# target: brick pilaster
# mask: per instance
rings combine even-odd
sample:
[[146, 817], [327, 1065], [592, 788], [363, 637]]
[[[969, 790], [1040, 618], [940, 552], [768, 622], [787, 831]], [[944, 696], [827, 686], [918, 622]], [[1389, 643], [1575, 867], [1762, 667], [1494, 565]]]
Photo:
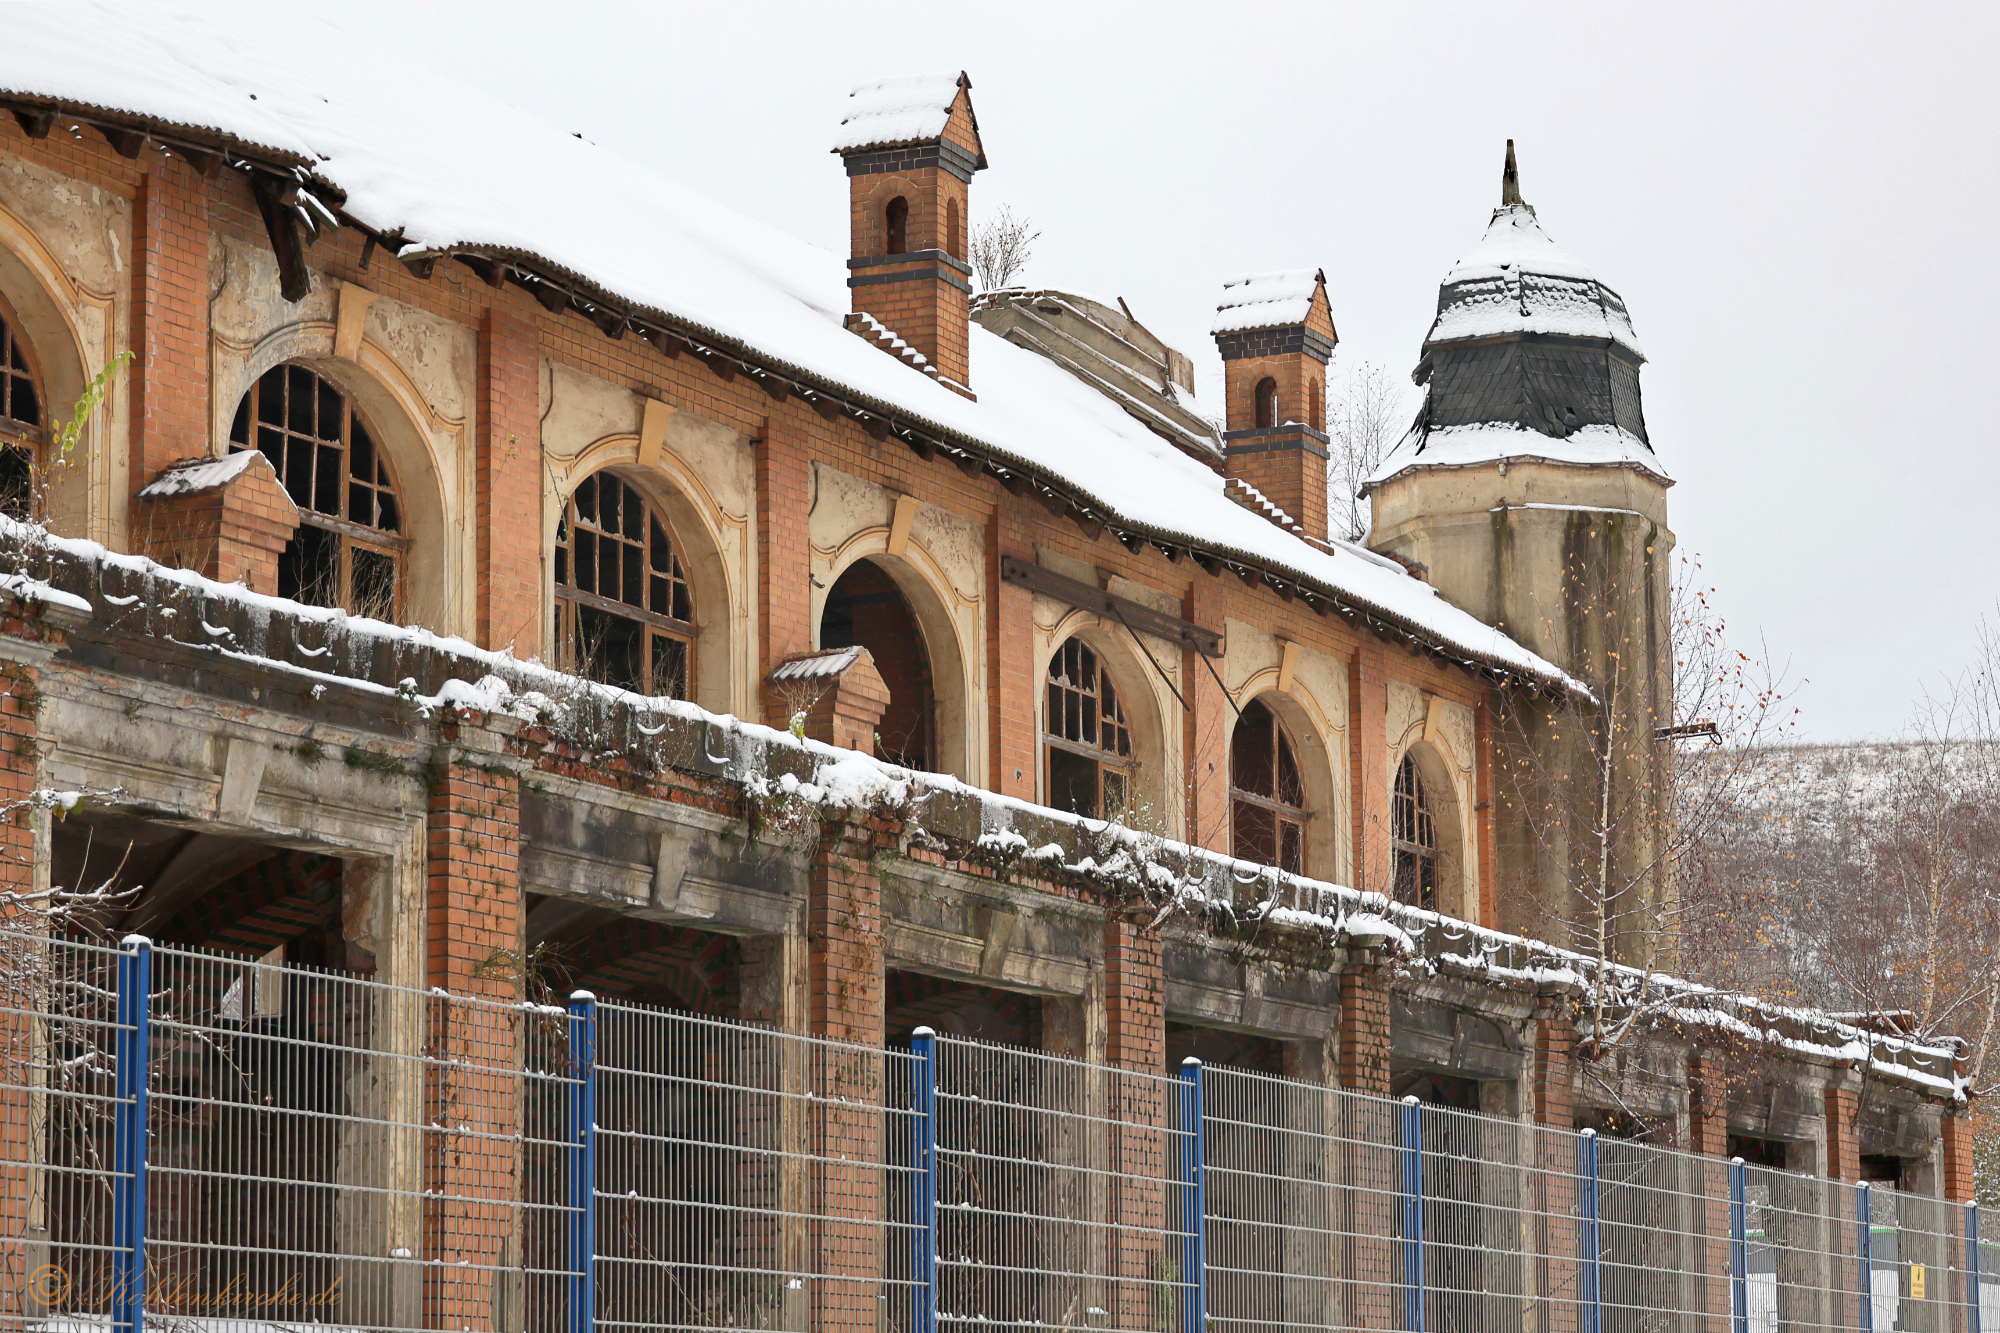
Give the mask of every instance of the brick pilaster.
[[519, 1163], [514, 1141], [522, 1129], [518, 1068], [523, 1040], [518, 977], [523, 935], [523, 904], [519, 881], [519, 777], [508, 768], [499, 734], [481, 729], [473, 715], [445, 728], [447, 745], [437, 759], [428, 811], [427, 972], [433, 993], [426, 1001], [424, 1321], [428, 1329], [475, 1330], [501, 1327], [502, 1311], [520, 1308], [513, 1277], [502, 1270], [519, 1264]]
[[1944, 1197], [1953, 1203], [1968, 1203], [1974, 1201], [1976, 1185], [1975, 1158], [1975, 1125], [1971, 1115], [1948, 1109], [1940, 1118], [1942, 1158], [1942, 1186]]
[[131, 345], [136, 357], [129, 374], [132, 409], [131, 478], [134, 492], [175, 459], [203, 456], [209, 452], [209, 223], [205, 183], [184, 164], [155, 157], [139, 184], [133, 211]]
[[1826, 1172], [1829, 1179], [1845, 1182], [1854, 1182], [1860, 1179], [1858, 1124], [1860, 1101], [1859, 1079], [1851, 1085], [1830, 1085], [1824, 1089]]
[[[1696, 1178], [1697, 1234], [1707, 1238], [1700, 1243], [1704, 1261], [1701, 1267], [1701, 1307], [1708, 1315], [1705, 1325], [1710, 1333], [1730, 1333], [1732, 1311], [1729, 1273], [1729, 1170], [1718, 1161], [1702, 1168]], [[1691, 1051], [1687, 1066], [1687, 1089], [1689, 1112], [1689, 1151], [1714, 1159], [1727, 1157], [1728, 1088], [1726, 1063], [1716, 1052]]]
[[1339, 974], [1340, 1017], [1340, 1086], [1386, 1097], [1391, 1089], [1390, 991], [1383, 961], [1357, 946], [1351, 959]]
[[1035, 678], [1031, 592], [1001, 580], [1001, 565], [1006, 555], [1033, 561], [1033, 548], [1025, 523], [1015, 507], [1004, 497], [997, 502], [986, 526], [987, 665], [986, 679], [990, 756], [989, 788], [1003, 795], [1033, 801], [1037, 791], [1040, 746], [1036, 720], [1042, 682]]
[[1688, 1150], [1707, 1156], [1722, 1157], [1727, 1156], [1727, 1074], [1725, 1062], [1715, 1053], [1695, 1051], [1689, 1057], [1687, 1084], [1690, 1128]]
[[[1230, 740], [1236, 720], [1235, 708], [1216, 676], [1193, 647], [1183, 648], [1182, 679], [1189, 708], [1182, 710], [1185, 753], [1187, 757], [1187, 841], [1228, 855], [1232, 849], [1231, 813], [1229, 804]], [[1223, 623], [1220, 590], [1215, 578], [1194, 578], [1184, 603], [1184, 615], [1189, 621], [1219, 631]], [[1319, 868], [1326, 878], [1333, 878], [1329, 868]]]
[[539, 396], [540, 339], [535, 326], [489, 306], [481, 322], [478, 345], [477, 528], [477, 634], [480, 645], [498, 650], [513, 644], [525, 657], [542, 649], [540, 597], [543, 550], [541, 490], [542, 468]]
[[1112, 1233], [1110, 1327], [1125, 1329], [1152, 1328], [1154, 1264], [1167, 1209], [1160, 1168], [1172, 1152], [1168, 1134], [1178, 1110], [1166, 1072], [1163, 962], [1160, 936], [1136, 922], [1113, 915], [1103, 930], [1107, 1105], [1114, 1122], [1109, 1128], [1107, 1202]]
[[[758, 622], [761, 634], [759, 679], [767, 682], [778, 662], [812, 650], [814, 630], [811, 620], [811, 586], [808, 520], [810, 505], [810, 440], [806, 430], [790, 417], [768, 416], [756, 448], [758, 571]], [[777, 704], [772, 688], [765, 685], [765, 715]]]
[[1501, 928], [1498, 897], [1497, 826], [1495, 799], [1494, 745], [1491, 706], [1483, 700], [1474, 707], [1476, 794], [1475, 827], [1478, 844], [1479, 924], [1495, 930]]
[[224, 484], [180, 492], [171, 482], [184, 469], [169, 468], [140, 492], [131, 512], [132, 545], [150, 558], [172, 567], [189, 569], [220, 582], [241, 583], [252, 592], [275, 597], [280, 557], [299, 526], [299, 512], [264, 455], [252, 452], [239, 474]]
[[1389, 838], [1391, 782], [1388, 766], [1386, 664], [1381, 645], [1371, 640], [1359, 645], [1349, 663], [1349, 738], [1350, 806], [1353, 823], [1354, 886], [1357, 890], [1393, 895], [1393, 863]]
[[1534, 1085], [1535, 1123], [1565, 1130], [1574, 1128], [1574, 1057], [1577, 1035], [1574, 1023], [1554, 1004], [1545, 1000], [1536, 1013]]

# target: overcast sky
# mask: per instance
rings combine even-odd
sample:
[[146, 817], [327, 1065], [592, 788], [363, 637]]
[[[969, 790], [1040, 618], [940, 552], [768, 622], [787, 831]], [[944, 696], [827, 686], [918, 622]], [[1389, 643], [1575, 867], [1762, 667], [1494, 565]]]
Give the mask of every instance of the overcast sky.
[[1195, 357], [1208, 395], [1221, 373], [1207, 327], [1222, 279], [1247, 270], [1323, 266], [1341, 339], [1335, 371], [1373, 361], [1407, 385], [1444, 270], [1479, 238], [1497, 197], [1504, 139], [1517, 139], [1524, 193], [1548, 232], [1626, 298], [1649, 363], [1642, 378], [1649, 435], [1677, 484], [1669, 508], [1682, 553], [1700, 552], [1733, 629], [1809, 680], [1799, 696], [1807, 735], [1827, 740], [1894, 733], [1920, 688], [1970, 660], [1975, 624], [2000, 599], [2000, 450], [1996, 450], [1996, 151], [1995, 6], [1797, 5], [1146, 5], [482, 4], [342, 6], [334, 12], [435, 50], [442, 65], [754, 216], [845, 255], [845, 178], [828, 149], [847, 89], [870, 77], [966, 69], [991, 166], [972, 183], [972, 219], [1004, 202], [1043, 230], [1027, 280], [1125, 300], [1148, 327]]

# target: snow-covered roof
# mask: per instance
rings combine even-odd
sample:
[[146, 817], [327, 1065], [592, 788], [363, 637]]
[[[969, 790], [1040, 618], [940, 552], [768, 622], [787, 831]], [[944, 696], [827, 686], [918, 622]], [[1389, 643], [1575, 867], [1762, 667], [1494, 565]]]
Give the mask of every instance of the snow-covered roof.
[[779, 664], [771, 673], [772, 681], [811, 680], [839, 676], [855, 663], [863, 649], [858, 646], [849, 646], [794, 658]]
[[1514, 203], [1497, 208], [1480, 243], [1452, 267], [1441, 285], [1437, 315], [1425, 345], [1512, 333], [1534, 333], [1608, 339], [1643, 358], [1623, 299], [1545, 233], [1530, 206]]
[[859, 85], [852, 90], [832, 151], [845, 152], [933, 141], [942, 136], [961, 87], [970, 85], [964, 74], [939, 73], [883, 79]]
[[1384, 458], [1367, 483], [1372, 488], [1416, 466], [1437, 467], [1471, 466], [1502, 461], [1545, 461], [1582, 466], [1632, 465], [1669, 484], [1673, 482], [1651, 449], [1628, 430], [1605, 424], [1586, 425], [1561, 440], [1508, 422], [1426, 428], [1421, 419]]
[[219, 459], [209, 458], [185, 459], [170, 465], [138, 492], [139, 498], [155, 499], [187, 494], [225, 486], [255, 464], [260, 464], [276, 478], [264, 454], [254, 450], [243, 450]]
[[802, 242], [453, 78], [445, 68], [309, 11], [274, 5], [213, 15], [195, 8], [103, 1], [13, 7], [0, 51], [0, 90], [204, 129], [303, 158], [346, 195], [345, 214], [423, 251], [468, 247], [530, 256], [704, 337], [740, 346], [769, 367], [829, 384], [918, 428], [966, 442], [1054, 482], [1109, 523], [1255, 565], [1387, 621], [1456, 656], [1557, 686], [1576, 686], [1558, 667], [1442, 599], [1430, 585], [1345, 553], [1332, 555], [1230, 502], [1214, 469], [1185, 455], [1061, 368], [976, 326], [970, 331], [975, 402], [892, 358], [842, 327], [848, 299], [843, 258]]
[[1295, 326], [1306, 322], [1314, 295], [1324, 280], [1321, 272], [1313, 269], [1297, 269], [1246, 275], [1226, 280], [1211, 333], [1217, 335], [1259, 329]]

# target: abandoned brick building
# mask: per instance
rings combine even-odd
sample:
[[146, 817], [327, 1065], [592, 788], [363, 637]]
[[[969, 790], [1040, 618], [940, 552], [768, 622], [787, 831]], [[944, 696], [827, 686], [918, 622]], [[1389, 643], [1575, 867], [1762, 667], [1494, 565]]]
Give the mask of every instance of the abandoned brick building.
[[[849, 186], [852, 250], [843, 268], [576, 138], [491, 106], [406, 134], [369, 77], [257, 74], [189, 29], [128, 20], [77, 61], [54, 9], [0, 42], [0, 431], [15, 489], [14, 560], [4, 636], [8, 792], [86, 792], [67, 819], [18, 817], [3, 831], [14, 887], [132, 890], [80, 916], [92, 931], [473, 996], [518, 997], [526, 981], [892, 1047], [919, 1027], [1157, 1071], [1188, 1057], [1568, 1127], [1584, 1126], [1963, 1200], [1971, 1173], [1951, 1055], [1798, 1013], [1750, 1026], [1789, 1036], [1748, 1081], [1722, 1077], [1732, 1052], [1671, 1024], [1580, 1072], [1569, 975], [1549, 970], [1563, 939], [1537, 846], [1508, 819], [1503, 718], [1572, 707], [1612, 638], [1650, 644], [1641, 687], [1604, 700], [1645, 736], [1670, 718], [1659, 597], [1630, 597], [1609, 637], [1583, 626], [1564, 569], [1586, 547], [1611, 581], [1664, 590], [1669, 481], [1640, 415], [1639, 347], [1621, 299], [1546, 237], [1512, 175], [1480, 247], [1449, 272], [1420, 361], [1424, 415], [1373, 480], [1375, 550], [1327, 539], [1325, 378], [1338, 338], [1326, 280], [1312, 267], [1218, 282], [1214, 332], [1227, 382], [1214, 414], [1195, 398], [1192, 363], [1124, 310], [1056, 289], [975, 293], [966, 253], [987, 146], [963, 75], [863, 86], [828, 133]], [[1142, 831], [1231, 912], [1178, 912], [1091, 857], [1105, 821]], [[927, 800], [893, 810], [836, 799], [856, 774], [898, 770]], [[758, 821], [780, 789], [825, 797], [803, 844]], [[107, 366], [110, 389], [64, 453], [58, 426]], [[1657, 843], [1661, 810], [1626, 836]]]

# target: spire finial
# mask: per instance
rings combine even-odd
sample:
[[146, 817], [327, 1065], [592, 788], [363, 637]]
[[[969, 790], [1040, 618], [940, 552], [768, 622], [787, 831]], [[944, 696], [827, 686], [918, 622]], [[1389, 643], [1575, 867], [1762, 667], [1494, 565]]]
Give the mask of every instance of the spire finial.
[[1507, 142], [1503, 173], [1501, 206], [1504, 207], [1524, 204], [1520, 191], [1519, 177], [1514, 145], [1514, 141], [1510, 138]]

